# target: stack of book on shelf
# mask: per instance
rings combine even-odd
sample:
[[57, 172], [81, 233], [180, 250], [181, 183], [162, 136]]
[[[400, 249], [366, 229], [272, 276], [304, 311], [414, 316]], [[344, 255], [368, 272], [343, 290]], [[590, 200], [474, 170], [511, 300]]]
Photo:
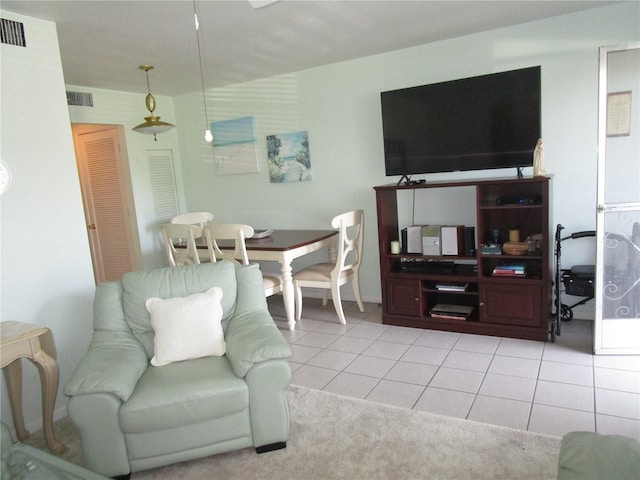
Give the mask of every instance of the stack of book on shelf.
[[430, 313], [431, 317], [436, 318], [463, 320], [467, 319], [471, 314], [474, 307], [465, 305], [445, 304], [437, 304], [431, 309]]
[[442, 283], [436, 284], [436, 290], [440, 291], [455, 292], [462, 292], [466, 291], [469, 285], [468, 283], [460, 283], [452, 282], [450, 283]]
[[486, 244], [481, 246], [481, 253], [485, 255], [498, 255], [502, 254], [502, 249], [500, 245], [496, 244]]
[[521, 277], [526, 277], [526, 270], [525, 265], [521, 264], [509, 264], [507, 265], [499, 265], [493, 268], [492, 276]]

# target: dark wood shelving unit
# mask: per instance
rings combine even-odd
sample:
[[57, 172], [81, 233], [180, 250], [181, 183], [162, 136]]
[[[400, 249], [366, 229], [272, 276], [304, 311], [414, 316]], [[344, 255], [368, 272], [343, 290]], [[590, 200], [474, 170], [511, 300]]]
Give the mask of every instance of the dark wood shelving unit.
[[[545, 341], [548, 339], [551, 284], [550, 270], [549, 177], [533, 177], [532, 178], [492, 179], [426, 183], [410, 185], [388, 185], [373, 187], [376, 193], [380, 265], [383, 306], [383, 323], [395, 325]], [[477, 252], [475, 256], [425, 256], [413, 254], [390, 254], [390, 242], [399, 240], [398, 207], [397, 192], [408, 189], [435, 189], [445, 187], [474, 187], [476, 191], [476, 238]], [[482, 254], [480, 246], [489, 236], [490, 229], [498, 228], [502, 238], [508, 238], [508, 231], [517, 224], [521, 239], [541, 233], [540, 249], [523, 255]], [[461, 319], [437, 318], [431, 316], [430, 311], [438, 303], [472, 306], [473, 310], [469, 316]], [[511, 263], [523, 264], [527, 274], [522, 277], [499, 277], [492, 274], [494, 267]], [[435, 286], [446, 282], [469, 284], [465, 291], [443, 291]], [[504, 204], [499, 201], [510, 197], [536, 200], [515, 204]], [[419, 266], [428, 263], [429, 272]], [[411, 270], [409, 264], [415, 265]]]

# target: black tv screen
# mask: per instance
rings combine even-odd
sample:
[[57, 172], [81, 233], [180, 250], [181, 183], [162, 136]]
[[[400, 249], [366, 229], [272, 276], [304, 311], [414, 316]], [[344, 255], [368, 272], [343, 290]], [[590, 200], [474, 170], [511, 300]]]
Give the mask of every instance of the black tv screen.
[[541, 132], [541, 95], [540, 66], [420, 86], [382, 92], [381, 99], [386, 176], [489, 169], [532, 166], [533, 162], [533, 152]]

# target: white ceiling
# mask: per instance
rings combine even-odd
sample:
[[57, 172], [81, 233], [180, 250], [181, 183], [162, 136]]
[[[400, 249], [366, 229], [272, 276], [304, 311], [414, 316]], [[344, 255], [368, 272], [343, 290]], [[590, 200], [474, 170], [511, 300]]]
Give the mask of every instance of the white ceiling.
[[[511, 1], [359, 0], [283, 0], [255, 10], [247, 0], [196, 0], [206, 88], [242, 82], [395, 50], [616, 3], [590, 0]], [[194, 4], [192, 0], [87, 1], [75, 0], [2, 0], [2, 10], [53, 21], [57, 24], [65, 82], [70, 85], [136, 92], [146, 92], [144, 73], [138, 69], [138, 65], [149, 64], [156, 66], [150, 74], [151, 92], [170, 96], [197, 91], [201, 89], [194, 21]], [[25, 32], [28, 49], [30, 31]]]

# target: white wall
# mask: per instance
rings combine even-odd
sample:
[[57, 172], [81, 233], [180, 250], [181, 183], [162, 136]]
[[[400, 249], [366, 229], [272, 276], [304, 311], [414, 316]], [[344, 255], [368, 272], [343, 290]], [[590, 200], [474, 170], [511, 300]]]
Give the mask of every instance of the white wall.
[[[86, 349], [92, 329], [92, 300], [95, 287], [82, 206], [55, 24], [1, 11], [2, 18], [24, 22], [27, 48], [1, 44], [1, 158], [13, 172], [12, 186], [0, 199], [0, 319], [45, 325], [52, 330], [57, 346], [61, 387], [66, 382]], [[24, 416], [29, 429], [42, 429], [39, 376], [31, 362], [23, 361], [23, 396]], [[2, 398], [2, 422], [13, 425], [4, 382], [1, 382]], [[60, 388], [58, 392], [56, 417], [66, 415], [65, 407], [66, 401]]]
[[[202, 109], [200, 93], [175, 98], [176, 121], [179, 125], [180, 144], [187, 205], [192, 210], [210, 209], [219, 219], [247, 222], [259, 227], [292, 228], [327, 228], [333, 215], [349, 209], [364, 208], [367, 220], [362, 286], [363, 296], [370, 301], [380, 301], [375, 202], [373, 186], [397, 181], [397, 177], [385, 178], [379, 95], [381, 91], [537, 65], [542, 65], [542, 132], [545, 148], [547, 173], [552, 176], [552, 222], [563, 223], [569, 232], [595, 228], [597, 128], [598, 47], [640, 40], [639, 3], [632, 2], [488, 32], [209, 91], [207, 97], [209, 117], [213, 121], [252, 115], [256, 118], [262, 169], [260, 173], [229, 176], [216, 176], [211, 147], [198, 140], [202, 129], [200, 116], [193, 113]], [[266, 166], [266, 135], [306, 129], [309, 133], [313, 181], [293, 184], [270, 184]], [[562, 253], [567, 265], [594, 262], [594, 246], [585, 244]], [[427, 180], [514, 175], [514, 170], [439, 174], [426, 176]]]

